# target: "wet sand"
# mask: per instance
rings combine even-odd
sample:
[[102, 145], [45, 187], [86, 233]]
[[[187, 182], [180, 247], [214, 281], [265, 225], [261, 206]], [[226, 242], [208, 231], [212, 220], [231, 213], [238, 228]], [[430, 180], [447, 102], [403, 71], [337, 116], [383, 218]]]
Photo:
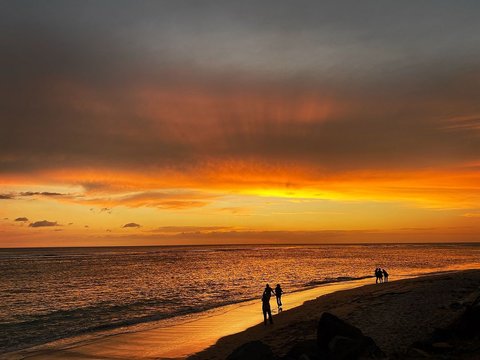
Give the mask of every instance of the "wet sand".
[[[155, 327], [145, 330], [107, 336], [97, 339], [89, 339], [68, 345], [56, 343], [49, 344], [33, 349], [29, 349], [4, 355], [0, 358], [11, 359], [135, 359], [183, 358], [201, 351], [216, 343], [220, 338], [237, 333], [263, 322], [260, 299], [222, 307], [199, 315], [193, 319], [176, 324], [161, 322]], [[372, 277], [367, 279], [326, 284], [307, 290], [285, 294], [282, 298], [285, 310], [300, 306], [306, 301], [335, 292], [360, 287], [375, 281]], [[271, 302], [274, 315], [277, 311], [275, 300], [273, 297]]]

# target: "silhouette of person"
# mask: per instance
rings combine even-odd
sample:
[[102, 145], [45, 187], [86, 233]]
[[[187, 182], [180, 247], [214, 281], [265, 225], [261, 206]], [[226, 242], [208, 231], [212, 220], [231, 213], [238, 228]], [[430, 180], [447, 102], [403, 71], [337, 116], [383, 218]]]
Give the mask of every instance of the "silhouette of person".
[[384, 282], [388, 282], [388, 277], [389, 275], [385, 269], [382, 270], [384, 281]]
[[270, 298], [272, 294], [275, 295], [275, 294], [274, 290], [270, 287], [268, 283], [267, 283], [263, 293], [265, 295], [267, 295], [269, 301], [270, 299]]
[[381, 268], [376, 268], [375, 272], [376, 280], [377, 285], [380, 281], [381, 284], [383, 281], [383, 276]]
[[283, 293], [283, 291], [281, 288], [280, 284], [277, 284], [275, 290], [276, 301], [277, 301], [278, 310], [280, 313], [283, 309], [282, 308], [282, 304], [281, 297]]
[[271, 312], [270, 303], [269, 304], [270, 297], [265, 291], [262, 296], [262, 309], [264, 320], [264, 324], [266, 327], [267, 323], [267, 314], [271, 325], [272, 323], [273, 325], [273, 320]]

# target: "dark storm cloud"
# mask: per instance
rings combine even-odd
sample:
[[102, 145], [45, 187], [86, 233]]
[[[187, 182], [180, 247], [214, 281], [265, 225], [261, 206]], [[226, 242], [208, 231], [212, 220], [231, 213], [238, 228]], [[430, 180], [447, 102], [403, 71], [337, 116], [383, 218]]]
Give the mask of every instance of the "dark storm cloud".
[[140, 226], [139, 224], [135, 223], [128, 223], [122, 226], [124, 228], [139, 228]]
[[0, 194], [0, 200], [2, 199], [6, 200], [11, 199], [20, 199], [25, 197], [27, 198], [34, 197], [32, 198], [39, 197], [50, 197], [59, 198], [66, 197], [70, 197], [73, 195], [53, 192], [36, 192], [28, 191], [26, 192], [21, 192], [6, 194]]
[[13, 221], [18, 222], [27, 222], [29, 221], [28, 218], [24, 217], [21, 217], [17, 218]]
[[[57, 72], [55, 65], [61, 70], [73, 67], [88, 71], [110, 76], [115, 71], [145, 60], [148, 55], [161, 64], [180, 61], [202, 65], [283, 70], [291, 71], [329, 69], [339, 66], [347, 70], [352, 64], [363, 67], [393, 62], [414, 63], [438, 57], [444, 59], [457, 57], [458, 52], [478, 55], [476, 35], [480, 29], [476, 18], [480, 5], [472, 1], [381, 1], [273, 1], [192, 1], [175, 2], [125, 1], [84, 2], [66, 1], [4, 3], [1, 9], [3, 23], [12, 45], [21, 34], [28, 38], [36, 37], [34, 49], [53, 52], [48, 68]], [[94, 62], [86, 61], [92, 53], [81, 51], [88, 48], [94, 51]], [[57, 50], [62, 48], [71, 50], [66, 54]], [[67, 62], [59, 62], [58, 55]], [[351, 68], [350, 74], [359, 71]]]
[[40, 221], [34, 222], [29, 224], [29, 227], [45, 227], [60, 226], [56, 223], [58, 222], [46, 221], [48, 220], [42, 220], [44, 221]]
[[[381, 2], [200, 2], [54, 2], [5, 2], [0, 5], [0, 41], [3, 55], [0, 60], [0, 125], [5, 131], [0, 131], [0, 173], [13, 174], [52, 169], [81, 167], [146, 170], [175, 169], [184, 170], [214, 161], [249, 160], [277, 164], [301, 163], [329, 170], [349, 170], [359, 168], [428, 167], [478, 159], [480, 146], [477, 124], [480, 111], [480, 47], [476, 39], [480, 26], [476, 18], [480, 5], [469, 1]], [[324, 116], [309, 108], [312, 102], [333, 108]], [[84, 188], [101, 189], [102, 184], [88, 183]], [[471, 118], [461, 127], [455, 119]]]
[[20, 196], [28, 196], [26, 197], [33, 196], [47, 196], [45, 197], [54, 196], [52, 197], [61, 196], [65, 196], [66, 194], [51, 192], [34, 192], [28, 191], [30, 192], [22, 192], [17, 195]]

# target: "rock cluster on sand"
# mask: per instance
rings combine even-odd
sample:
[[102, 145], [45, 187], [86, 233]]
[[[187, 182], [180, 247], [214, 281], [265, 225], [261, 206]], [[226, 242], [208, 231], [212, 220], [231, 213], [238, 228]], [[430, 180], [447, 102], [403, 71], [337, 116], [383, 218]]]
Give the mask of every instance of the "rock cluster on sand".
[[425, 340], [414, 343], [409, 349], [404, 357], [409, 359], [424, 358], [459, 359], [476, 359], [480, 358], [480, 296], [478, 296], [472, 304], [468, 305], [462, 315], [448, 327], [441, 329], [436, 329], [430, 337]]
[[[281, 358], [276, 357], [269, 346], [260, 341], [249, 342], [239, 347], [226, 360], [340, 360], [369, 359], [387, 359], [386, 355], [381, 351], [372, 338], [364, 335], [360, 329], [342, 320], [328, 312], [324, 312], [319, 320], [317, 330], [317, 338], [298, 342]], [[480, 359], [480, 296], [478, 296], [450, 326], [436, 330], [425, 340], [416, 342], [404, 353], [391, 355], [389, 359], [421, 359], [425, 358], [434, 359]]]
[[[316, 340], [308, 340], [295, 344], [283, 359], [286, 360], [320, 360], [324, 359], [333, 360], [362, 359], [384, 359], [386, 355], [382, 352], [371, 338], [364, 335], [361, 330], [329, 313], [325, 312], [321, 317], [318, 324]], [[254, 341], [245, 344], [236, 349], [231, 355], [227, 357], [227, 360], [245, 360], [264, 359], [266, 360], [275, 359], [274, 354], [268, 346], [260, 341]]]
[[227, 360], [271, 360], [276, 359], [272, 351], [269, 346], [260, 341], [252, 341], [242, 345], [238, 348], [231, 354], [227, 358]]
[[378, 359], [386, 357], [375, 343], [373, 339], [364, 335], [361, 330], [350, 324], [327, 312], [324, 312], [320, 319], [317, 330], [317, 343], [319, 347], [319, 353], [321, 358], [336, 359], [353, 359], [357, 358], [372, 359]]
[[[214, 346], [195, 356], [191, 360], [224, 360], [233, 350], [250, 341], [259, 340], [272, 351], [262, 358], [281, 360], [314, 360], [380, 358], [385, 354], [389, 360], [402, 360], [423, 358], [445, 360], [480, 360], [480, 269], [473, 269], [431, 275], [410, 279], [394, 281], [379, 286], [375, 284], [333, 293], [305, 302], [302, 306], [283, 312], [277, 316], [274, 326], [266, 327], [260, 324], [243, 332], [223, 338]], [[232, 357], [229, 359], [256, 359], [247, 353], [241, 357]], [[375, 342], [367, 337], [365, 335], [372, 337]]]

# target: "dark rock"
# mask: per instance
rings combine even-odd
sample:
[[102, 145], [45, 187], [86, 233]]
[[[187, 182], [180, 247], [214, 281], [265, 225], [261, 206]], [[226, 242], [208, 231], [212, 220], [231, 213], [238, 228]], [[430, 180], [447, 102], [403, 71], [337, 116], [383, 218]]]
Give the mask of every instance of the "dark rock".
[[260, 341], [254, 341], [243, 344], [239, 347], [230, 354], [225, 360], [272, 360], [275, 358], [273, 353], [269, 346]]
[[[461, 359], [465, 358], [472, 359], [480, 358], [480, 346], [478, 346], [480, 338], [480, 328], [478, 325], [480, 322], [480, 296], [471, 305], [467, 305], [465, 311], [458, 317], [456, 321], [449, 326], [443, 329], [436, 329], [426, 340], [414, 342], [410, 349], [407, 358], [417, 358], [429, 356], [436, 358]], [[414, 353], [418, 354], [415, 356], [411, 355]], [[478, 344], [473, 346], [471, 344]]]
[[385, 353], [380, 349], [372, 338], [364, 335], [363, 340], [363, 350], [361, 354], [361, 358], [372, 359], [383, 359], [387, 357]]
[[330, 341], [329, 346], [329, 358], [337, 360], [350, 359], [355, 359], [361, 351], [361, 338], [357, 338], [353, 339], [348, 337], [340, 336], [336, 336]]
[[456, 322], [453, 327], [454, 331], [458, 334], [465, 337], [472, 337], [476, 335], [480, 334], [480, 327], [477, 325], [480, 324], [480, 296], [473, 303], [473, 304], [468, 306], [463, 314], [459, 318]]
[[286, 358], [293, 360], [320, 360], [319, 350], [318, 345], [316, 340], [306, 340], [296, 344], [292, 348], [287, 354]]
[[408, 359], [416, 359], [431, 358], [430, 354], [424, 350], [413, 347], [411, 347], [407, 352], [406, 354], [405, 354]]
[[332, 360], [355, 359], [361, 358], [368, 359], [378, 359], [385, 358], [385, 355], [370, 337], [364, 336], [361, 330], [350, 324], [329, 313], [323, 313], [318, 324], [317, 335], [317, 341], [320, 357], [324, 357]]
[[334, 315], [327, 312], [324, 312], [321, 317], [318, 324], [317, 331], [317, 343], [320, 350], [328, 352], [328, 347], [330, 342], [333, 338], [337, 336], [341, 336], [353, 339], [359, 338], [363, 337], [361, 330], [355, 327], [340, 319]]
[[385, 354], [381, 351], [371, 337], [364, 336], [354, 339], [342, 336], [335, 336], [329, 344], [329, 359], [334, 360], [365, 359], [381, 359], [385, 358]]
[[458, 302], [454, 302], [449, 305], [450, 309], [457, 310], [462, 308], [464, 306], [460, 303]]
[[451, 338], [452, 336], [453, 335], [451, 330], [449, 329], [436, 328], [432, 334], [430, 340], [430, 342], [443, 342]]
[[432, 344], [432, 348], [436, 350], [449, 350], [453, 348], [454, 347], [450, 344], [446, 342], [437, 342]]

